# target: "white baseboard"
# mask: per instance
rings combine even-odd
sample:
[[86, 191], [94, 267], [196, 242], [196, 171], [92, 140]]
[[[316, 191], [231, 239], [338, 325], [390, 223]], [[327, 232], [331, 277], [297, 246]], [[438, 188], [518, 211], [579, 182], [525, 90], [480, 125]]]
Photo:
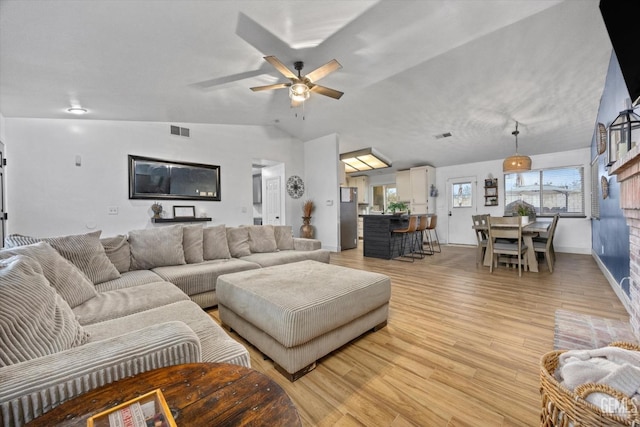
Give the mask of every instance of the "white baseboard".
[[627, 312], [631, 315], [631, 302], [629, 298], [615, 279], [606, 267], [602, 262], [596, 252], [592, 250], [591, 253], [594, 259], [607, 280], [614, 291], [624, 306]]
[[592, 254], [593, 250], [590, 248], [574, 247], [566, 247], [558, 246], [554, 245], [555, 252], [559, 253], [563, 253], [582, 254], [587, 255]]

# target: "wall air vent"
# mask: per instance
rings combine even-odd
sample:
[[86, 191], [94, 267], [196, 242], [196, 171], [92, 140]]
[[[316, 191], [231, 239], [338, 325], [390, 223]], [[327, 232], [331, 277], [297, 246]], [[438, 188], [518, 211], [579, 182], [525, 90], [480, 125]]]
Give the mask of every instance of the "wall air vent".
[[173, 125], [170, 125], [170, 133], [173, 135], [188, 137], [190, 136], [190, 132], [189, 128], [185, 128]]
[[444, 133], [435, 135], [433, 136], [437, 139], [441, 139], [449, 137], [450, 137], [453, 135], [449, 132]]

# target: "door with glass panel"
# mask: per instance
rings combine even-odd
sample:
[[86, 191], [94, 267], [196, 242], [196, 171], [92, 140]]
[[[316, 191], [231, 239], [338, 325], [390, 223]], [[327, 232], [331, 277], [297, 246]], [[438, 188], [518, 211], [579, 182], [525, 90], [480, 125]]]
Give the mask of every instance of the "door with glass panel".
[[477, 180], [476, 176], [452, 178], [447, 180], [448, 217], [448, 236], [447, 243], [452, 244], [478, 244], [472, 226], [472, 217], [476, 212]]

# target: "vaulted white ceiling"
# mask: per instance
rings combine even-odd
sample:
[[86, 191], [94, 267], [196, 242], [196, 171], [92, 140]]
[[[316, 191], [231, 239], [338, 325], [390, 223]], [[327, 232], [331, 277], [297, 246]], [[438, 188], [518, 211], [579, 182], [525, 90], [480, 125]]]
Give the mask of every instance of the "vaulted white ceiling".
[[[86, 119], [258, 125], [275, 126], [304, 141], [331, 133], [339, 133], [341, 153], [372, 146], [392, 160], [394, 170], [422, 164], [440, 166], [503, 158], [516, 151], [512, 134], [517, 120], [520, 124], [519, 152], [530, 155], [589, 147], [612, 47], [595, 0], [519, 0], [275, 1], [131, 0], [126, 1], [0, 0], [0, 112], [6, 117], [69, 118], [65, 110], [75, 103], [89, 109]], [[294, 61], [305, 61], [303, 74], [335, 58], [344, 66], [318, 83], [345, 92], [340, 101], [314, 94], [301, 108], [290, 108], [287, 91], [251, 92], [249, 87], [287, 81], [262, 58], [274, 54], [292, 70]], [[435, 139], [435, 135], [451, 132], [451, 138]]]

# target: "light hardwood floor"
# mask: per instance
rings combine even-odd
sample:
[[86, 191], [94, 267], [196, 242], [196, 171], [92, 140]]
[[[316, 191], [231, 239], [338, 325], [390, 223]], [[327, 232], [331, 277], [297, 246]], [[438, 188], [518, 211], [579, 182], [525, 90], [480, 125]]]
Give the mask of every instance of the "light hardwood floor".
[[[388, 326], [374, 333], [369, 333], [337, 350], [320, 360], [315, 370], [293, 383], [282, 377], [256, 349], [233, 332], [232, 336], [250, 348], [252, 367], [276, 380], [294, 400], [305, 426], [533, 426], [539, 425], [539, 360], [544, 353], [553, 350], [554, 312], [558, 308], [619, 320], [628, 320], [628, 316], [591, 256], [558, 253], [553, 275], [549, 273], [545, 263], [540, 263], [541, 273], [524, 273], [520, 279], [516, 270], [500, 267], [490, 275], [488, 268], [475, 265], [475, 248], [443, 246], [442, 253], [411, 263], [364, 258], [361, 248], [331, 254], [331, 264], [384, 273], [392, 278], [392, 292]], [[217, 309], [209, 313], [219, 322]]]

